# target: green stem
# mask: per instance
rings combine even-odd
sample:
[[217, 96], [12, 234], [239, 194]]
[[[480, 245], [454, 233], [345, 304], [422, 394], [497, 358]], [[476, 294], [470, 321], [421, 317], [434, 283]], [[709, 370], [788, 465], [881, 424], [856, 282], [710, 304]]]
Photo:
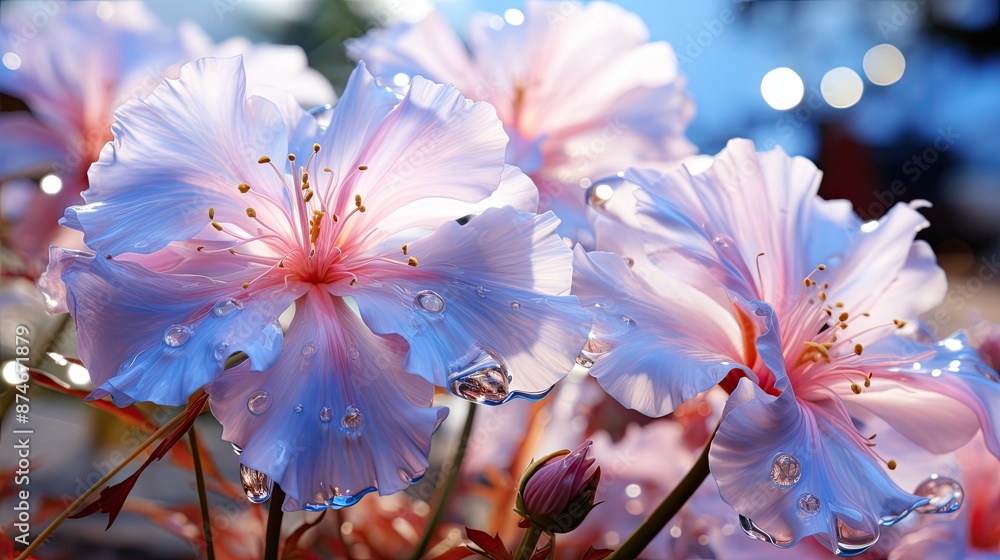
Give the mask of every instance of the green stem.
[[417, 560], [422, 557], [429, 547], [436, 529], [445, 513], [446, 507], [457, 483], [462, 464], [467, 450], [469, 440], [474, 423], [475, 414], [479, 405], [470, 402], [464, 426], [451, 460], [443, 470], [447, 475], [444, 485], [438, 488], [438, 492], [432, 501], [433, 507], [431, 515], [420, 542], [411, 557], [412, 560]]
[[206, 544], [206, 552], [208, 560], [215, 560], [214, 548], [212, 536], [208, 502], [197, 437], [195, 426], [192, 424], [188, 434], [192, 451], [193, 460], [200, 505], [203, 524], [204, 539]]
[[669, 494], [616, 551], [606, 557], [606, 560], [637, 558], [641, 552], [645, 549], [691, 497], [710, 473], [708, 457], [714, 436], [713, 432], [696, 462], [674, 490]]
[[266, 531], [266, 536], [264, 560], [277, 560], [280, 546], [281, 528], [283, 513], [282, 506], [285, 499], [285, 493], [275, 481], [274, 484], [270, 501]]
[[517, 549], [512, 560], [529, 560], [534, 552], [543, 531], [532, 522], [524, 533]]

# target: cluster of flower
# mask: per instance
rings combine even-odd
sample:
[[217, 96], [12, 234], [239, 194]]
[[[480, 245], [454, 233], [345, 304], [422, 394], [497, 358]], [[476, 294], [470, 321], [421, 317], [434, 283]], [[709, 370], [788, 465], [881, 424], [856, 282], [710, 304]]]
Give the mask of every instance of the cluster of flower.
[[[266, 488], [273, 481], [287, 493], [283, 509], [316, 511], [353, 505], [372, 490], [384, 495], [405, 490], [428, 471], [431, 437], [449, 411], [434, 404], [435, 387], [497, 410], [544, 397], [573, 369], [586, 370], [614, 400], [649, 417], [666, 417], [719, 392], [726, 403], [706, 454], [715, 489], [746, 534], [785, 549], [809, 537], [837, 555], [859, 555], [875, 546], [883, 529], [923, 513], [953, 513], [963, 501], [959, 482], [894, 454], [911, 442], [931, 454], [952, 453], [980, 434], [987, 450], [1000, 457], [1000, 379], [961, 332], [940, 340], [918, 320], [944, 297], [947, 283], [931, 249], [914, 236], [927, 225], [918, 203], [898, 204], [877, 222], [863, 223], [847, 202], [819, 199], [820, 172], [807, 160], [734, 139], [716, 156], [698, 156], [683, 134], [694, 110], [669, 45], [650, 41], [641, 19], [609, 3], [530, 2], [516, 22], [489, 15], [472, 21], [463, 41], [439, 13], [348, 41], [347, 52], [358, 64], [332, 110], [333, 93], [296, 48], [230, 43], [214, 46], [193, 30], [166, 38], [144, 12], [120, 5], [109, 15], [85, 3], [68, 4], [30, 41], [7, 29], [0, 89], [25, 101], [32, 112], [0, 115], [0, 178], [22, 175], [55, 162], [64, 195], [31, 203], [19, 227], [32, 229], [27, 255], [52, 241], [56, 222], [81, 234], [85, 249], [52, 248], [39, 283], [52, 312], [70, 312], [79, 333], [79, 354], [97, 386], [90, 398], [109, 396], [119, 407], [142, 401], [179, 406], [203, 388], [228, 441], [239, 447], [245, 477]], [[585, 446], [558, 463], [564, 477], [543, 465], [522, 487], [518, 510], [544, 525], [585, 492], [584, 514], [593, 507], [596, 481]], [[672, 456], [689, 454], [677, 433], [660, 422], [629, 434], [672, 474]], [[642, 490], [632, 483], [607, 507], [628, 509]], [[896, 466], [919, 477], [913, 487], [901, 487]], [[599, 436], [595, 456], [615, 445]], [[602, 527], [622, 523], [610, 509]], [[609, 484], [630, 482], [625, 468]]]

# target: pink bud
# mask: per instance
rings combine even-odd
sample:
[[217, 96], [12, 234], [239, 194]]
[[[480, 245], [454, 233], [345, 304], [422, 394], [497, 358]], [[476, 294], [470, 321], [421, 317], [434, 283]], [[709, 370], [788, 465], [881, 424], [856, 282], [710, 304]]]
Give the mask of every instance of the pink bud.
[[548, 520], [564, 515], [568, 525], [576, 526], [592, 508], [596, 484], [599, 477], [599, 468], [589, 472], [596, 459], [587, 457], [593, 441], [587, 440], [571, 452], [550, 458], [541, 466], [536, 468], [522, 485], [521, 494], [525, 515], [536, 522], [543, 519]]

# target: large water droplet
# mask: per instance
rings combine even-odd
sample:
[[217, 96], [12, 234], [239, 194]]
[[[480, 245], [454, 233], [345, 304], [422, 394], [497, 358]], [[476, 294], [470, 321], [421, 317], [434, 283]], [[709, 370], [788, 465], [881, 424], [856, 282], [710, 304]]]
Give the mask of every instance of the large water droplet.
[[856, 528], [851, 525], [841, 517], [835, 515], [836, 523], [837, 549], [834, 553], [843, 556], [852, 556], [861, 554], [868, 550], [876, 544], [879, 537], [877, 527], [873, 531], [865, 528]]
[[229, 344], [226, 342], [222, 342], [215, 348], [214, 355], [215, 359], [221, 362], [226, 360], [230, 354], [229, 349]]
[[193, 329], [187, 326], [174, 324], [165, 330], [163, 339], [166, 344], [171, 347], [178, 347], [183, 345], [190, 339], [193, 334]]
[[801, 465], [797, 459], [792, 455], [781, 453], [773, 460], [770, 476], [772, 483], [779, 487], [788, 487], [797, 483], [801, 477], [802, 469]]
[[512, 301], [511, 304], [511, 309], [515, 311], [518, 311], [521, 307], [521, 305], [519, 301]]
[[821, 503], [819, 497], [810, 493], [805, 493], [800, 496], [798, 500], [798, 507], [801, 512], [809, 516], [814, 515], [819, 512]]
[[262, 503], [268, 500], [271, 495], [272, 485], [272, 481], [268, 475], [241, 464], [240, 467], [240, 476], [242, 485], [246, 496], [249, 501], [253, 503]]
[[344, 432], [350, 436], [355, 437], [360, 436], [365, 424], [365, 419], [359, 409], [352, 405], [347, 407], [341, 421], [341, 425]]
[[623, 314], [619, 315], [618, 319], [621, 325], [628, 331], [635, 329], [639, 324], [631, 317]]
[[598, 358], [610, 351], [611, 345], [597, 338], [595, 334], [591, 332], [587, 342], [577, 358], [576, 363], [586, 368], [592, 367]]
[[229, 315], [244, 308], [243, 307], [243, 303], [231, 298], [227, 298], [215, 303], [214, 310], [215, 315], [220, 317]]
[[960, 483], [951, 478], [934, 475], [921, 483], [914, 492], [915, 495], [931, 499], [928, 504], [919, 507], [915, 510], [920, 513], [949, 513], [959, 510], [964, 500], [964, 490]]
[[774, 537], [765, 531], [749, 518], [741, 515], [739, 517], [741, 529], [749, 536], [754, 539], [763, 541], [778, 546], [787, 546], [791, 544], [792, 539]]
[[503, 362], [493, 351], [477, 344], [466, 355], [467, 360], [466, 365], [450, 376], [450, 391], [455, 395], [470, 401], [489, 404], [499, 404], [505, 401], [509, 393], [509, 383], [511, 379]]
[[333, 410], [328, 407], [323, 407], [320, 411], [319, 417], [322, 422], [329, 422], [333, 417]]
[[254, 415], [260, 415], [267, 411], [271, 403], [271, 398], [270, 394], [264, 391], [257, 391], [248, 398], [247, 407], [249, 412]]
[[414, 304], [419, 308], [427, 312], [436, 314], [441, 313], [445, 310], [446, 305], [444, 299], [436, 292], [429, 290], [425, 290], [417, 293], [414, 299]]

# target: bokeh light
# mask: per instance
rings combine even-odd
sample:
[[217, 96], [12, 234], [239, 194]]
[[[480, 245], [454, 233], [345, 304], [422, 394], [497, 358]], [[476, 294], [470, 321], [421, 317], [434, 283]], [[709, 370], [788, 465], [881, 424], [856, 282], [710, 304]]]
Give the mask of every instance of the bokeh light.
[[866, 75], [873, 84], [883, 86], [890, 85], [900, 80], [904, 72], [905, 66], [905, 59], [901, 51], [891, 44], [880, 44], [870, 49], [865, 55], [863, 61], [863, 68]]
[[802, 100], [804, 92], [804, 84], [799, 75], [791, 69], [786, 67], [779, 67], [765, 74], [761, 82], [761, 93], [766, 103], [773, 108], [779, 110], [785, 110], [793, 108]]
[[59, 193], [62, 189], [62, 181], [58, 176], [49, 174], [42, 178], [39, 184], [41, 189], [45, 194], [54, 195]]
[[853, 106], [861, 99], [863, 92], [863, 83], [859, 75], [852, 69], [845, 67], [839, 67], [831, 70], [825, 74], [821, 81], [820, 90], [825, 101], [834, 108], [845, 108]]

